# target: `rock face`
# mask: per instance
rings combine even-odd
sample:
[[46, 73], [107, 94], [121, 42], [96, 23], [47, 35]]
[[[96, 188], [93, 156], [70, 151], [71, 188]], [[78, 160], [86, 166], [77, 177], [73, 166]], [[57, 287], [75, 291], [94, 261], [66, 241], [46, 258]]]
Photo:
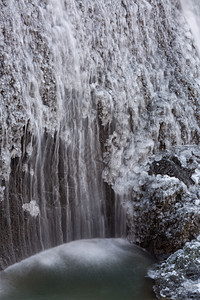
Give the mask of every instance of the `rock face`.
[[193, 239], [199, 234], [200, 226], [200, 202], [199, 198], [200, 170], [200, 152], [197, 146], [186, 146], [178, 148], [152, 156], [149, 162], [143, 168], [143, 172], [138, 174], [136, 189], [133, 188], [131, 196], [132, 201], [129, 207], [128, 219], [129, 233], [129, 239], [134, 241], [141, 246], [148, 249], [152, 253], [159, 259], [164, 259], [176, 250], [182, 247], [186, 241]]
[[197, 240], [190, 242], [186, 243], [183, 249], [179, 250], [170, 256], [166, 261], [159, 265], [153, 270], [149, 271], [149, 276], [155, 280], [154, 290], [158, 298], [158, 299], [185, 300], [196, 300], [200, 299], [200, 290], [199, 286], [200, 272], [200, 239], [198, 236]]
[[[109, 135], [105, 141], [104, 154], [104, 160], [106, 164], [103, 174], [104, 180], [110, 183], [115, 192], [119, 194], [127, 212], [128, 239], [151, 251], [157, 257], [161, 259], [165, 258], [175, 251], [183, 246], [185, 242], [199, 235], [199, 193], [198, 170], [199, 158], [198, 147], [200, 134], [199, 99], [199, 60], [198, 51], [190, 29], [184, 17], [179, 1], [161, 1], [157, 2], [153, 1], [139, 2], [135, 1], [138, 9], [137, 16], [141, 38], [138, 38], [134, 30], [132, 34], [133, 40], [132, 44], [135, 69], [131, 71], [132, 82], [125, 80], [130, 83], [125, 89], [126, 95], [120, 99], [121, 110], [114, 97], [100, 103], [109, 103], [109, 109], [104, 105], [102, 111], [102, 116], [107, 115], [112, 111], [113, 117], [110, 122]], [[131, 88], [134, 93], [129, 93]]]
[[[178, 158], [171, 153], [170, 155], [164, 154], [161, 160], [155, 161], [150, 165], [149, 175], [167, 175], [170, 177], [174, 177], [178, 179], [188, 186], [188, 187], [194, 183], [193, 179], [191, 177], [194, 171], [194, 169], [188, 169], [183, 167], [180, 162]], [[191, 154], [190, 162], [194, 162]], [[197, 163], [196, 166], [198, 166]]]
[[128, 234], [124, 229], [117, 228], [124, 220], [118, 200], [122, 201], [127, 215], [126, 221], [129, 240], [147, 248], [158, 257], [162, 258], [170, 254], [199, 233], [199, 168], [199, 154], [197, 146], [200, 139], [200, 62], [196, 46], [190, 29], [184, 17], [178, 0], [114, 0], [86, 1], [79, 0], [11, 1], [5, 0], [0, 2], [0, 44], [1, 48], [0, 63], [0, 113], [1, 179], [0, 196], [0, 255], [2, 268], [34, 253], [73, 239], [122, 235]]

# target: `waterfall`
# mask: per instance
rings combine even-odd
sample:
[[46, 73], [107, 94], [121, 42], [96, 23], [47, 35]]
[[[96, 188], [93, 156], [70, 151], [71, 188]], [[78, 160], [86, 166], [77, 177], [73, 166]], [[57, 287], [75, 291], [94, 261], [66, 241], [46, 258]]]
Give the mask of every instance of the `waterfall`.
[[[144, 228], [142, 204], [149, 203], [148, 192], [154, 191], [147, 185], [157, 179], [149, 174], [149, 164], [156, 157], [158, 161], [166, 150], [178, 157], [184, 145], [198, 145], [200, 133], [199, 118], [199, 86], [200, 62], [190, 29], [183, 15], [179, 1], [158, 0], [96, 0], [59, 0], [31, 1], [3, 0], [0, 4], [0, 39], [1, 51], [0, 60], [1, 84], [0, 99], [1, 121], [0, 125], [1, 163], [0, 178], [1, 182], [0, 193], [0, 251], [2, 268], [42, 250], [72, 240], [85, 238], [126, 236], [128, 231], [130, 241], [141, 243], [140, 235], [149, 230]], [[186, 1], [182, 1], [182, 6], [187, 8]], [[153, 184], [160, 187], [161, 182]]]
[[[113, 236], [117, 233], [111, 217], [107, 217], [108, 205], [110, 210], [114, 209], [113, 197], [103, 181], [102, 176], [103, 165], [101, 145], [99, 139], [100, 135], [97, 102], [93, 92], [97, 79], [99, 54], [93, 58], [86, 40], [88, 29], [81, 19], [85, 13], [77, 1], [57, 1], [51, 0], [47, 2], [5, 1], [1, 2], [1, 17], [2, 21], [1, 42], [2, 46], [1, 69], [2, 74], [1, 81], [1, 122], [2, 126], [1, 155], [2, 170], [1, 177], [1, 249], [2, 265], [5, 266], [40, 250], [54, 246], [70, 240], [85, 238]], [[106, 192], [111, 199], [106, 202]]]
[[191, 1], [181, 0], [181, 3], [184, 14], [187, 21], [190, 27], [199, 52], [200, 54], [200, 21], [199, 19], [200, 5], [199, 1]]

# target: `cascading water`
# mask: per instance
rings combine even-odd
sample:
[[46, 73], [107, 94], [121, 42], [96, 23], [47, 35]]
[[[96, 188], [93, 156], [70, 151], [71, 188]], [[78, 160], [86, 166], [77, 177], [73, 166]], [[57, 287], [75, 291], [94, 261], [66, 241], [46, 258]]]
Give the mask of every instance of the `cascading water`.
[[199, 1], [195, 0], [191, 1], [181, 0], [182, 9], [186, 19], [190, 27], [199, 52], [200, 54], [200, 21], [199, 19], [200, 5]]
[[[95, 121], [95, 113], [90, 102], [90, 97], [86, 93], [89, 78], [80, 75], [81, 61], [81, 56], [77, 51], [70, 23], [63, 14], [64, 9], [61, 2], [56, 7], [53, 1], [47, 5], [16, 3], [1, 4], [5, 20], [7, 13], [8, 21], [13, 24], [4, 24], [4, 41], [7, 52], [3, 61], [5, 65], [2, 81], [3, 91], [7, 96], [2, 97], [4, 107], [2, 114], [3, 122], [2, 161], [4, 168], [2, 176], [3, 185], [2, 189], [7, 199], [1, 203], [2, 207], [1, 231], [5, 239], [10, 239], [9, 248], [4, 250], [9, 253], [12, 262], [33, 252], [61, 243], [68, 240], [105, 235], [104, 206], [105, 197], [99, 169], [101, 170], [98, 137], [98, 126]], [[11, 75], [6, 72], [8, 67], [11, 71]], [[6, 40], [6, 34], [11, 36]]]
[[[199, 176], [199, 145], [200, 130], [199, 99], [200, 89], [199, 85], [200, 63], [198, 53], [193, 42], [193, 36], [183, 14], [180, 1], [160, 0], [129, 0], [105, 1], [57, 0], [31, 1], [3, 0], [0, 4], [0, 37], [1, 53], [0, 58], [1, 138], [0, 239], [1, 269], [39, 251], [71, 240], [83, 238], [119, 236], [126, 235], [127, 228], [129, 240], [160, 254], [170, 254], [199, 232], [199, 214], [197, 209]], [[174, 236], [180, 236], [180, 241], [174, 240]], [[175, 219], [179, 220], [178, 225], [173, 223]], [[186, 2], [182, 0], [182, 6], [186, 7]], [[193, 209], [187, 211], [192, 202]], [[125, 213], [121, 204], [125, 205]]]
[[[102, 174], [103, 166], [99, 127], [98, 107], [103, 90], [98, 89], [98, 82], [104, 80], [102, 71], [104, 63], [100, 49], [101, 38], [96, 36], [93, 32], [93, 22], [85, 17], [86, 9], [82, 2], [72, 1], [55, 1], [51, 0], [31, 2], [21, 1], [5, 1], [1, 2], [1, 102], [1, 216], [0, 224], [1, 230], [1, 247], [2, 267], [6, 266], [43, 249], [51, 247], [74, 239], [123, 235], [125, 228], [123, 221], [116, 230], [114, 221], [115, 216], [114, 207], [114, 196], [109, 187], [103, 183]], [[101, 16], [102, 22], [104, 10], [98, 3], [94, 4], [87, 2], [87, 10], [99, 10], [95, 17]], [[98, 49], [92, 47], [99, 44]], [[111, 199], [105, 203], [106, 197]], [[90, 30], [91, 36], [87, 35]]]

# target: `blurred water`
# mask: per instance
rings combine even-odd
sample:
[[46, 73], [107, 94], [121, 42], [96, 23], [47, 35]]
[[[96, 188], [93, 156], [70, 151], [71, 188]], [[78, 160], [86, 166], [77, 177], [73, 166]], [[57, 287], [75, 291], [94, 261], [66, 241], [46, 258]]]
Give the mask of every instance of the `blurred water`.
[[0, 300], [41, 300], [45, 299], [52, 300], [92, 300], [109, 299], [122, 300], [146, 300], [155, 299], [152, 290], [152, 284], [150, 279], [146, 278], [147, 269], [152, 264], [152, 260], [145, 252], [122, 239], [95, 239], [91, 240], [84, 240], [72, 242], [43, 252], [10, 267], [1, 273], [0, 286]]
[[[0, 160], [0, 210], [1, 214], [0, 223], [1, 244], [0, 251], [0, 267], [4, 268], [20, 260], [38, 252], [76, 239], [126, 236], [126, 224], [130, 229], [131, 240], [135, 241], [137, 232], [134, 222], [137, 212], [130, 199], [137, 199], [140, 204], [147, 173], [142, 170], [151, 155], [163, 150], [169, 150], [174, 146], [199, 144], [200, 131], [199, 120], [199, 86], [200, 62], [193, 44], [194, 39], [179, 6], [179, 1], [161, 0], [116, 1], [110, 0], [54, 0], [42, 1], [38, 0], [20, 1], [0, 1], [0, 24], [2, 29], [0, 33], [1, 55], [0, 129], [1, 133], [0, 146], [1, 151]], [[183, 2], [185, 12], [192, 9], [192, 20], [198, 22], [198, 0]]]
[[191, 1], [185, 0], [181, 0], [181, 3], [184, 14], [187, 21], [190, 27], [196, 44], [199, 53], [200, 55], [200, 2], [197, 0], [189, 0]]

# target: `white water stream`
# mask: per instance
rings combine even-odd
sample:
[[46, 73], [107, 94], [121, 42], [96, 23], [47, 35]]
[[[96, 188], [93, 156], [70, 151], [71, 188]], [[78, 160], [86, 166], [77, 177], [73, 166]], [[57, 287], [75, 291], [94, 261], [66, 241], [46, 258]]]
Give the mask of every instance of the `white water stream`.
[[[130, 231], [131, 241], [135, 241], [134, 219], [136, 212], [132, 200], [140, 202], [147, 173], [143, 167], [151, 155], [177, 146], [198, 144], [200, 131], [198, 102], [199, 80], [199, 58], [191, 45], [193, 38], [189, 27], [186, 23], [179, 5], [180, 1], [162, 0], [121, 1], [105, 0], [92, 1], [70, 0], [25, 1], [5, 0], [0, 3], [0, 32], [1, 58], [0, 97], [1, 135], [0, 202], [1, 264], [3, 268], [43, 249], [55, 246], [74, 239], [115, 236], [123, 236], [127, 234], [127, 221]], [[124, 212], [120, 203], [126, 203]], [[186, 1], [181, 3], [188, 9]]]
[[200, 2], [197, 0], [191, 0], [189, 1], [185, 0], [181, 0], [181, 3], [184, 14], [187, 21], [191, 29], [195, 41], [195, 45], [197, 46], [197, 48], [200, 56]]

